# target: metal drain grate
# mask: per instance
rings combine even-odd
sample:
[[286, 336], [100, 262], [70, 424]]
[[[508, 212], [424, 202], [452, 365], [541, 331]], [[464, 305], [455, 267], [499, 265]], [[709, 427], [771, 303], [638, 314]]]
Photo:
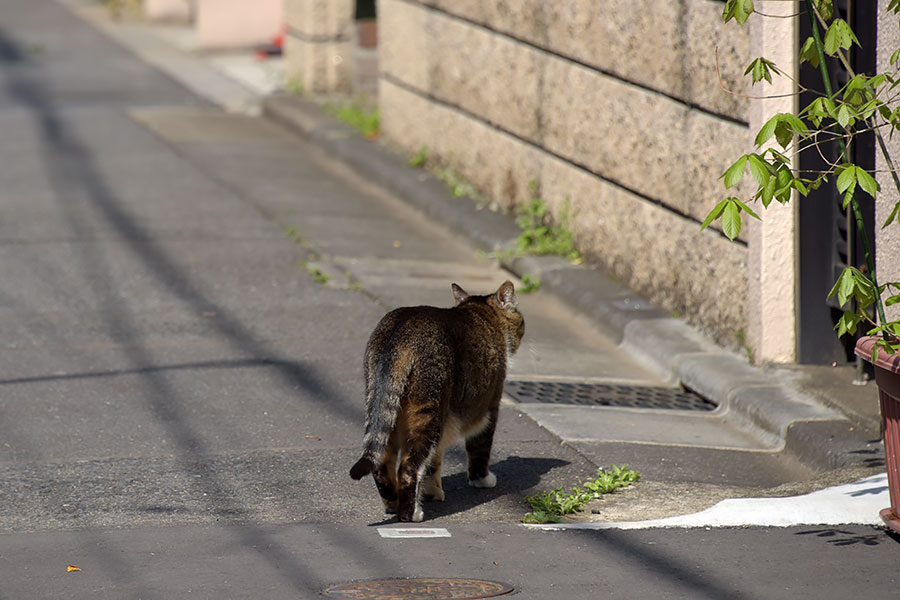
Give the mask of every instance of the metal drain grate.
[[642, 408], [701, 411], [709, 411], [717, 408], [715, 404], [692, 392], [676, 388], [670, 388], [613, 384], [546, 381], [507, 381], [505, 385], [505, 393], [516, 401], [522, 403], [547, 403]]

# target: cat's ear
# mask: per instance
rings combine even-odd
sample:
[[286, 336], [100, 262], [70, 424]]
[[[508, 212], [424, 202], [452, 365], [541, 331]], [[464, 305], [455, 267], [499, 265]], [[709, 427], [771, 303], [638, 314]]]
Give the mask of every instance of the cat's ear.
[[510, 311], [517, 309], [517, 301], [513, 283], [510, 281], [506, 281], [500, 286], [495, 295], [499, 306], [504, 310]]
[[451, 287], [455, 302], [457, 306], [469, 298], [469, 294], [459, 286], [452, 282]]

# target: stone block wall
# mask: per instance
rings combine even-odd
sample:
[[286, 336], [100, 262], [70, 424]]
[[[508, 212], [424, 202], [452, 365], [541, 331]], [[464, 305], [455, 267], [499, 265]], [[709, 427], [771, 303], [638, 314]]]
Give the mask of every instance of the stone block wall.
[[462, 173], [485, 195], [509, 210], [530, 200], [529, 181], [538, 181], [541, 195], [557, 215], [567, 209], [576, 216], [570, 222], [583, 253], [624, 282], [664, 307], [685, 316], [724, 343], [734, 343], [734, 332], [745, 328], [747, 245], [731, 242], [715, 231], [699, 232], [699, 224], [724, 194], [718, 176], [750, 146], [745, 99], [722, 92], [716, 72], [716, 46], [725, 87], [744, 92], [741, 74], [749, 56], [747, 31], [721, 24], [722, 3], [709, 0], [561, 0], [553, 3], [540, 0], [379, 0], [381, 78], [379, 90], [383, 134], [412, 153], [427, 145], [429, 156]]
[[286, 62], [286, 76], [289, 82], [296, 82], [304, 91], [314, 93], [346, 93], [352, 90], [353, 37], [354, 29], [353, 17], [355, 4], [353, 0], [283, 0], [287, 27], [284, 43], [284, 54]]
[[[881, 227], [891, 213], [895, 204], [900, 200], [900, 193], [897, 189], [890, 174], [890, 167], [880, 151], [876, 151], [876, 177], [881, 189], [876, 202], [875, 231], [875, 241], [877, 276], [880, 284], [887, 282], [900, 281], [900, 226], [895, 222], [887, 228]], [[878, 41], [877, 60], [877, 73], [891, 72], [889, 61], [891, 55], [900, 45], [900, 34], [897, 27], [897, 19], [886, 10], [887, 0], [878, 0], [878, 8], [877, 37]], [[900, 160], [900, 136], [884, 134], [886, 146], [895, 168]], [[887, 319], [900, 319], [900, 304], [885, 308]]]

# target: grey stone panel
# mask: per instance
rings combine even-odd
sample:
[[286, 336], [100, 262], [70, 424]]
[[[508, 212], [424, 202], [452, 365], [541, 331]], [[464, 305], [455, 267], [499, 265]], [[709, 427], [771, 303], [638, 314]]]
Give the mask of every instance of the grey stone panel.
[[[503, 36], [404, 1], [384, 1], [382, 70], [389, 78], [478, 117], [544, 148], [632, 191], [664, 204], [701, 222], [725, 193], [717, 177], [750, 146], [747, 127], [706, 113], [664, 95], [634, 85]], [[500, 194], [500, 204], [510, 206], [522, 200], [518, 193], [512, 199], [508, 185]], [[393, 109], [386, 103], [385, 113]]]
[[427, 144], [429, 153], [444, 157], [451, 168], [463, 173], [480, 190], [508, 202], [527, 199], [529, 179], [541, 181], [541, 193], [556, 215], [566, 210], [577, 217], [570, 222], [581, 250], [623, 283], [665, 308], [680, 313], [725, 345], [734, 345], [733, 332], [745, 326], [746, 249], [710, 231], [699, 233], [697, 224], [531, 145], [449, 107], [433, 102], [382, 78], [380, 89], [383, 133], [412, 153]]
[[745, 84], [742, 74], [749, 57], [749, 32], [735, 23], [722, 24], [722, 3], [708, 0], [686, 0], [678, 3], [665, 0], [572, 0], [561, 2], [545, 2], [541, 0], [523, 0], [513, 3], [502, 0], [408, 0], [487, 27], [632, 82], [654, 89], [710, 111], [743, 121], [747, 120], [747, 99], [722, 91], [716, 69], [716, 49], [723, 86], [730, 90], [743, 93]]

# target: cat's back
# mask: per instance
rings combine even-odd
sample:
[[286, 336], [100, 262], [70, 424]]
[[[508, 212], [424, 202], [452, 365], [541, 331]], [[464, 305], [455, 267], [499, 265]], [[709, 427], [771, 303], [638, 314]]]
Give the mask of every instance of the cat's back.
[[368, 352], [390, 353], [401, 350], [434, 351], [439, 348], [453, 343], [454, 333], [459, 330], [459, 315], [452, 309], [427, 306], [395, 308], [383, 317], [371, 335], [368, 344]]

